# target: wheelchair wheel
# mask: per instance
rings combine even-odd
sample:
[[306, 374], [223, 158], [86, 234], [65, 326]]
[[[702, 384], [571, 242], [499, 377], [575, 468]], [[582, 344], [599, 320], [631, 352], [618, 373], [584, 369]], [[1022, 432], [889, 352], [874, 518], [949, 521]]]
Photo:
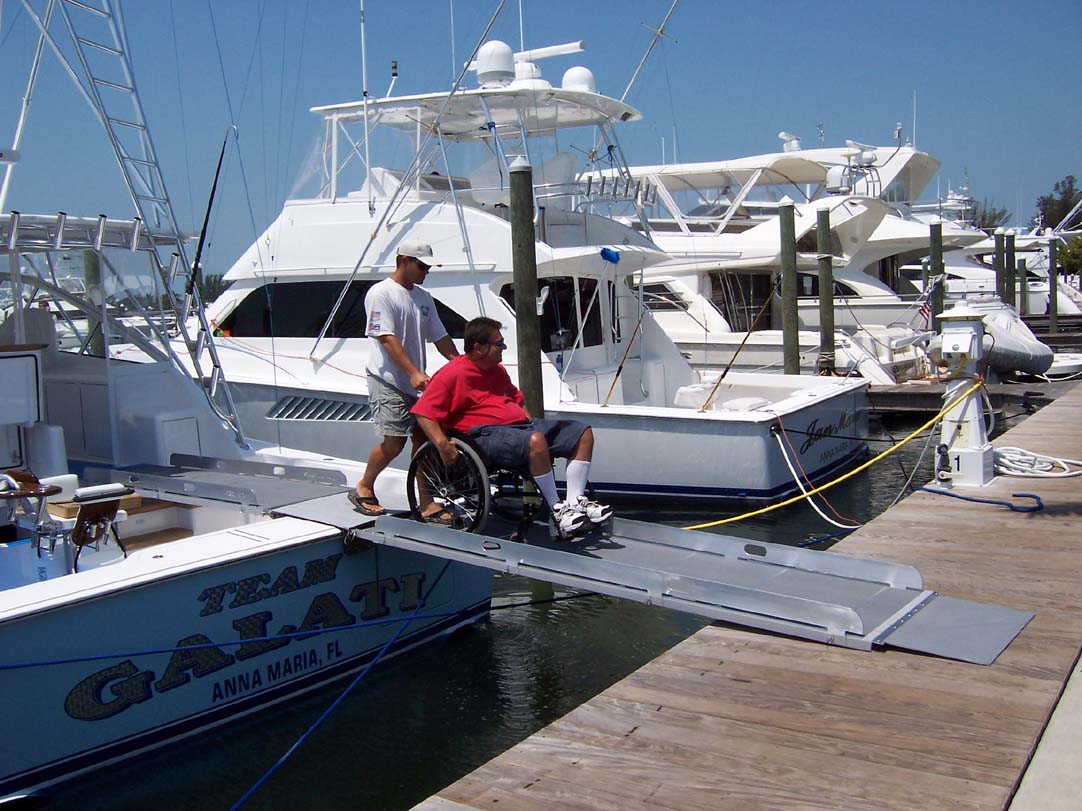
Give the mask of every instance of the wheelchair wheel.
[[501, 469], [490, 475], [490, 479], [492, 495], [491, 512], [504, 519], [515, 523], [530, 522], [540, 511], [543, 505], [543, 500], [528, 474], [518, 470]]
[[412, 514], [422, 520], [420, 507], [423, 488], [435, 503], [454, 517], [453, 528], [469, 532], [475, 531], [487, 518], [491, 505], [491, 490], [486, 467], [475, 450], [459, 438], [451, 438], [460, 453], [454, 465], [448, 466], [444, 463], [436, 447], [430, 442], [424, 443], [411, 460], [407, 475], [407, 497]]

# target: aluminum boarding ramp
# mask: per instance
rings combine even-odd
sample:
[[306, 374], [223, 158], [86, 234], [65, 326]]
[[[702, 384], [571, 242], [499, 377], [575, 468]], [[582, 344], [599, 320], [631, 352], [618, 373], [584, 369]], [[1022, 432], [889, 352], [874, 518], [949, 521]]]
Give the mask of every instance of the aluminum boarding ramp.
[[863, 650], [888, 646], [981, 664], [991, 664], [1034, 615], [995, 605], [957, 599], [924, 589], [919, 572], [913, 567], [835, 553], [815, 551], [616, 518], [609, 534], [594, 533], [571, 543], [550, 541], [545, 526], [534, 524], [525, 543], [432, 525], [389, 515], [364, 523], [345, 498], [337, 494], [276, 508], [275, 513], [330, 524], [361, 540], [420, 552], [446, 559], [677, 610], [739, 625]]

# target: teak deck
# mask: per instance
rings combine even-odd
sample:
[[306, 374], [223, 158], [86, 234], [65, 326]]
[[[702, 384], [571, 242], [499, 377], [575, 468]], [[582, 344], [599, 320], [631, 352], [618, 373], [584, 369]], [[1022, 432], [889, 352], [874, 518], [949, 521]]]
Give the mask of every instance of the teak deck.
[[[992, 666], [985, 667], [891, 650], [860, 652], [716, 625], [705, 628], [583, 705], [415, 807], [421, 811], [623, 809], [642, 806], [683, 811], [711, 809], [1001, 809], [1008, 806], [1082, 647], [1082, 484], [1079, 479], [998, 479], [978, 495], [1009, 500], [1012, 493], [1039, 493], [1045, 509], [1029, 514], [920, 492], [910, 496], [835, 547], [837, 551], [916, 565], [928, 587], [956, 597], [987, 601], [1035, 612], [1036, 616]], [[1010, 430], [995, 443], [1063, 457], [1082, 459], [1081, 385]]]

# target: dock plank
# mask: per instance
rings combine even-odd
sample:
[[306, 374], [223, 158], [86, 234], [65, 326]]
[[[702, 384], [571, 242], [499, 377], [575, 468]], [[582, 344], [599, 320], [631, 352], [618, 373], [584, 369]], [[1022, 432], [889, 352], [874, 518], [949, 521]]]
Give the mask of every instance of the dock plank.
[[[929, 588], [955, 597], [992, 602], [1037, 614], [993, 665], [987, 667], [894, 650], [862, 652], [715, 624], [704, 628], [578, 708], [415, 807], [427, 811], [614, 809], [642, 806], [673, 811], [728, 809], [815, 811], [822, 809], [1005, 809], [1008, 805], [1082, 650], [1082, 492], [1077, 480], [1000, 478], [978, 495], [1022, 503], [1015, 493], [1038, 493], [1046, 506], [1040, 513], [1018, 513], [1000, 506], [966, 502], [924, 492], [916, 492], [845, 540], [835, 551], [914, 565]], [[1052, 455], [1082, 458], [1082, 433], [1078, 429], [1082, 387], [1076, 386], [996, 441]]]

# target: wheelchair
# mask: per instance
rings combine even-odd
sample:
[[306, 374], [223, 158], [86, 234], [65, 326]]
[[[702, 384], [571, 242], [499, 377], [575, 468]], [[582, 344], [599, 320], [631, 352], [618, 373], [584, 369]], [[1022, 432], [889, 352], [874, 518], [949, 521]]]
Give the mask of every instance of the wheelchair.
[[468, 436], [450, 432], [449, 439], [457, 447], [459, 454], [454, 464], [449, 466], [444, 463], [435, 445], [427, 440], [412, 457], [407, 474], [407, 496], [411, 514], [418, 520], [424, 521], [420, 508], [422, 487], [426, 488], [435, 503], [454, 517], [453, 528], [468, 532], [480, 531], [492, 514], [517, 525], [516, 538], [525, 538], [528, 526], [543, 509], [547, 509], [530, 476], [525, 461], [522, 468], [505, 468], [494, 465]]

